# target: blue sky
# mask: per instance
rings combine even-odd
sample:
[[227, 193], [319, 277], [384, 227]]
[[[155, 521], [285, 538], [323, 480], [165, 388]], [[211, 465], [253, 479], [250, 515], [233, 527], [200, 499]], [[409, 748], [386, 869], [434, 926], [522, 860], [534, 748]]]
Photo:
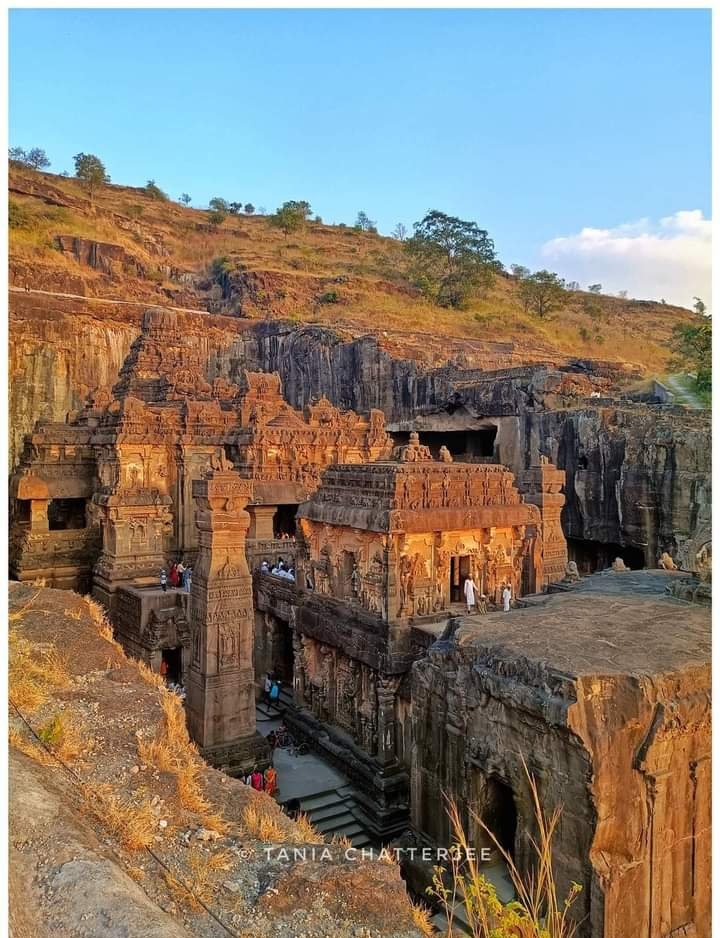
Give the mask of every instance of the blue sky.
[[[629, 255], [628, 275], [640, 253], [676, 237], [690, 238], [689, 253], [709, 242], [710, 190], [710, 12], [698, 10], [526, 10], [12, 10], [10, 16], [10, 144], [45, 148], [56, 171], [72, 170], [72, 155], [80, 150], [100, 154], [114, 181], [140, 185], [152, 176], [173, 198], [186, 190], [200, 206], [215, 194], [273, 209], [285, 199], [306, 198], [325, 220], [352, 222], [361, 208], [388, 234], [399, 220], [409, 226], [431, 207], [477, 221], [491, 232], [503, 262], [550, 266], [573, 279], [594, 279], [624, 277], [617, 253]], [[656, 286], [623, 284], [639, 293]]]

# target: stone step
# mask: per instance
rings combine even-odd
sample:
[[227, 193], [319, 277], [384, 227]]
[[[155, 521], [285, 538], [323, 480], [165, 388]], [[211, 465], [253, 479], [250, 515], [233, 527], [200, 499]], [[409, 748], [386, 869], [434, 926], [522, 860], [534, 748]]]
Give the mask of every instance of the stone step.
[[310, 817], [314, 827], [324, 834], [332, 834], [336, 832], [340, 832], [345, 833], [345, 829], [351, 827], [357, 827], [358, 831], [362, 830], [361, 824], [360, 826], [351, 811], [345, 810], [345, 811], [332, 817], [316, 821], [314, 817]]
[[346, 837], [354, 844], [353, 838], [357, 836], [366, 836], [362, 826], [356, 822], [352, 823], [347, 823], [331, 830], [324, 830], [320, 829], [320, 832], [329, 838], [334, 836], [339, 837]]
[[317, 808], [335, 805], [343, 801], [338, 795], [336, 789], [332, 789], [305, 796], [300, 798], [301, 810], [307, 814]]
[[312, 822], [316, 827], [320, 821], [328, 820], [339, 815], [348, 813], [349, 807], [346, 801], [342, 800], [338, 800], [336, 804], [331, 804], [324, 807], [316, 808], [312, 810]]

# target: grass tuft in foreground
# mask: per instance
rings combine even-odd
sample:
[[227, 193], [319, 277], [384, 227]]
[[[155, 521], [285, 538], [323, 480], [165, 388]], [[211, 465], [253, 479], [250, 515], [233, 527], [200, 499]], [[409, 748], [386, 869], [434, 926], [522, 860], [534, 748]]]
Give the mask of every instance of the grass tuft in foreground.
[[524, 765], [531, 792], [538, 832], [538, 839], [531, 839], [535, 862], [533, 871], [525, 875], [520, 872], [511, 856], [502, 846], [493, 833], [475, 812], [471, 811], [472, 818], [490, 838], [504, 859], [517, 896], [516, 900], [505, 905], [498, 898], [495, 888], [483, 875], [469, 843], [456, 801], [448, 801], [448, 812], [455, 841], [450, 870], [436, 866], [432, 884], [427, 893], [440, 902], [448, 921], [446, 936], [452, 936], [456, 904], [462, 903], [473, 938], [574, 938], [579, 923], [570, 916], [570, 910], [583, 887], [573, 882], [566, 897], [560, 897], [552, 866], [552, 843], [561, 814], [557, 807], [548, 818], [542, 808], [536, 783]]

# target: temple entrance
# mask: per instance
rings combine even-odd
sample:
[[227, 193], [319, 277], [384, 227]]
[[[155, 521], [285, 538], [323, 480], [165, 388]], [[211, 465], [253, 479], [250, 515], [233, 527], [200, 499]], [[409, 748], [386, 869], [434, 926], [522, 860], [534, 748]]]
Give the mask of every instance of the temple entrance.
[[273, 675], [286, 687], [292, 688], [293, 684], [294, 663], [293, 640], [292, 631], [287, 623], [280, 619], [276, 619], [274, 632], [272, 637], [271, 668]]
[[87, 501], [83, 498], [58, 498], [50, 500], [48, 507], [48, 518], [49, 530], [83, 529], [86, 525], [86, 519], [85, 510]]
[[340, 567], [343, 598], [350, 599], [354, 596], [354, 590], [353, 573], [356, 567], [356, 557], [355, 553], [348, 551], [343, 551], [341, 557], [341, 563]]
[[182, 647], [177, 647], [170, 649], [163, 649], [161, 653], [161, 671], [167, 683], [182, 684]]
[[294, 539], [296, 532], [296, 522], [297, 504], [287, 504], [285, 505], [278, 505], [273, 521], [273, 531], [275, 539]]
[[32, 501], [28, 499], [16, 499], [15, 504], [14, 519], [17, 524], [29, 525], [31, 523]]
[[450, 599], [451, 603], [460, 603], [464, 601], [463, 585], [465, 580], [471, 573], [470, 556], [466, 555], [462, 556], [453, 555], [450, 559]]
[[576, 561], [580, 575], [588, 575], [606, 569], [611, 566], [616, 557], [620, 557], [631, 570], [643, 569], [646, 565], [644, 551], [637, 547], [572, 538], [567, 538], [568, 552], [568, 559]]
[[514, 856], [516, 832], [517, 830], [517, 812], [511, 787], [495, 776], [489, 776], [486, 781], [484, 805], [481, 815], [482, 821], [493, 834], [501, 846], [510, 856]]

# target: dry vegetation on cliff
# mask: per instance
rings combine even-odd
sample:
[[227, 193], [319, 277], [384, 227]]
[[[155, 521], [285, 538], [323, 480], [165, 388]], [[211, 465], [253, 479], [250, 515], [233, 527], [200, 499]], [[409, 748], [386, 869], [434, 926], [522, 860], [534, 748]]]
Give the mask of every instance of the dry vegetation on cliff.
[[[99, 607], [73, 593], [12, 584], [10, 592], [10, 758], [11, 920], [18, 938], [143, 934], [149, 938], [237, 936], [244, 938], [314, 936], [416, 936], [412, 909], [397, 869], [380, 863], [348, 863], [339, 857], [331, 862], [292, 863], [265, 856], [264, 845], [321, 843], [321, 837], [306, 824], [297, 827], [271, 798], [206, 766], [188, 739], [179, 701], [158, 684], [156, 676], [126, 657], [110, 635]], [[382, 909], [367, 899], [383, 892]], [[208, 907], [229, 930], [208, 914]]]
[[[10, 232], [10, 280], [14, 286], [157, 304], [200, 309], [253, 318], [276, 318], [337, 325], [350, 335], [373, 333], [384, 339], [391, 350], [411, 357], [437, 359], [441, 350], [428, 356], [427, 345], [441, 336], [514, 343], [527, 360], [571, 355], [632, 362], [651, 372], [664, 372], [668, 358], [667, 344], [674, 326], [694, 318], [687, 310], [659, 304], [577, 292], [568, 294], [565, 308], [543, 320], [523, 310], [514, 278], [499, 274], [491, 287], [461, 310], [442, 309], [429, 303], [408, 280], [401, 242], [348, 227], [309, 222], [303, 230], [286, 235], [263, 216], [229, 215], [218, 228], [209, 224], [207, 212], [150, 197], [144, 190], [112, 185], [99, 189], [92, 204], [76, 179], [11, 168], [10, 195], [14, 218]], [[73, 254], [72, 238], [85, 239]]]

